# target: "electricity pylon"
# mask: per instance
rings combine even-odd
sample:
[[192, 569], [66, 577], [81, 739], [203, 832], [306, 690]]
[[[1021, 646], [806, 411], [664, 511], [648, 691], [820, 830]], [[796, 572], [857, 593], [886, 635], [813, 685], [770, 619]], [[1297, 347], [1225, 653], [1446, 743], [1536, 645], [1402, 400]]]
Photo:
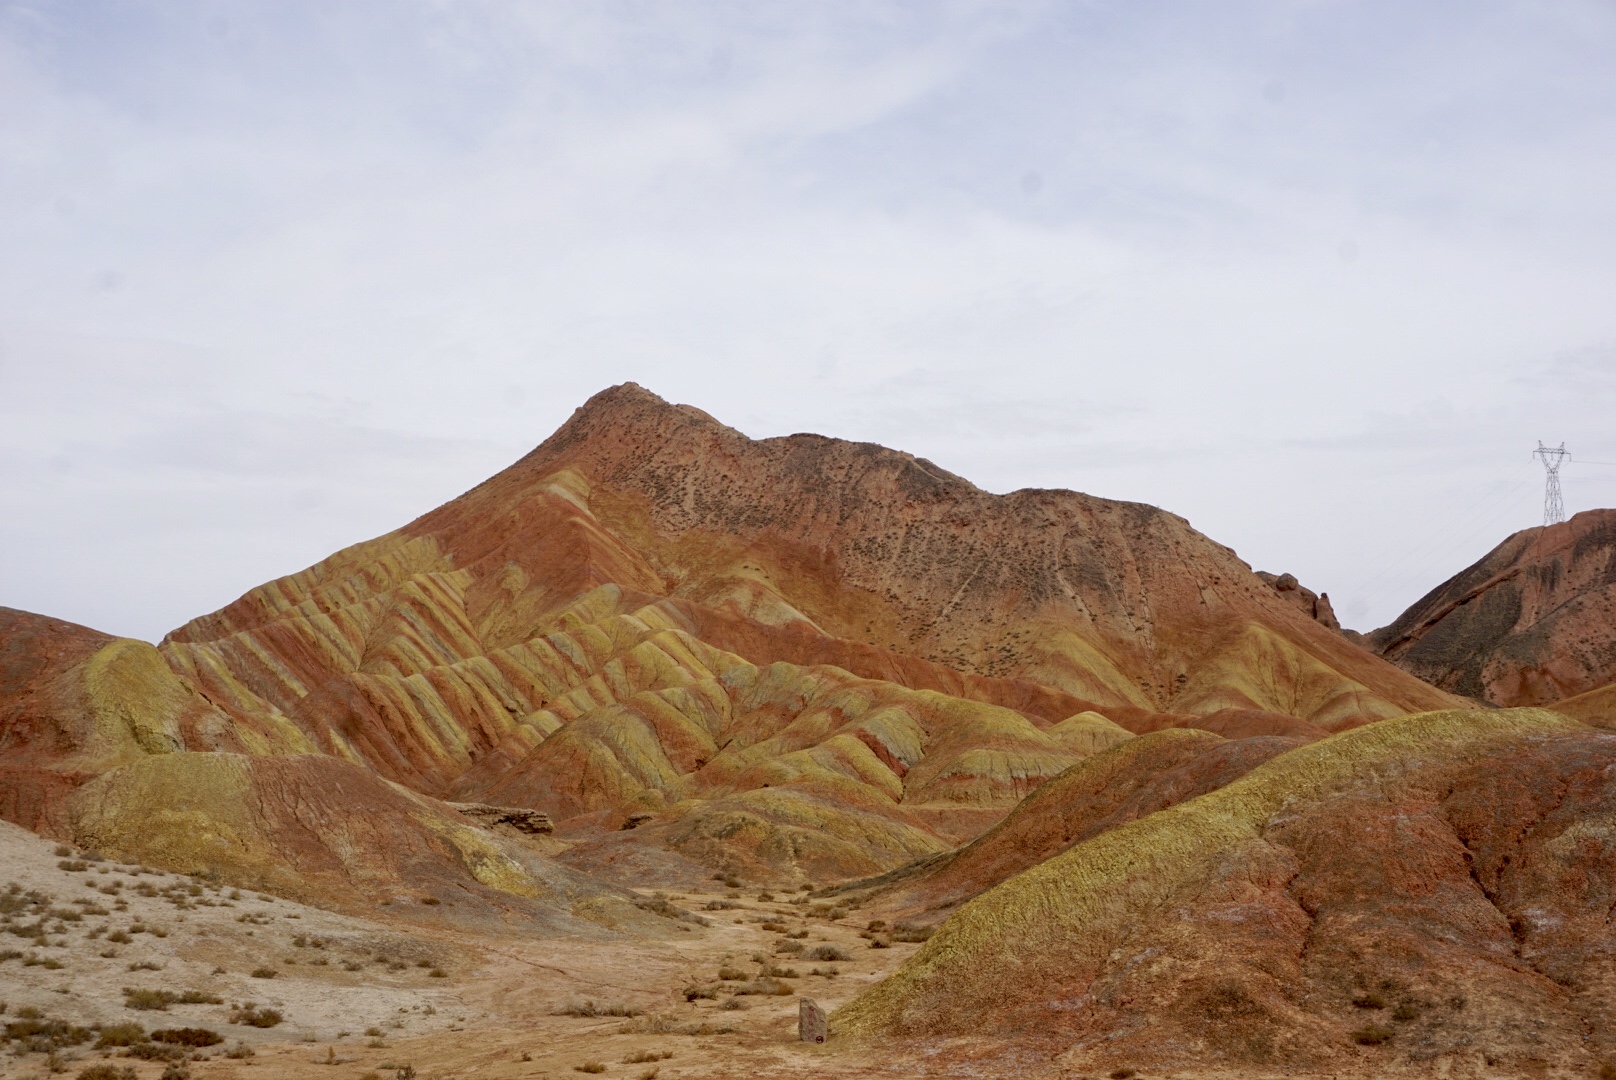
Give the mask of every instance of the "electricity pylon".
[[1533, 452], [1533, 456], [1541, 460], [1546, 470], [1546, 486], [1544, 508], [1544, 525], [1549, 526], [1564, 521], [1564, 510], [1559, 478], [1559, 470], [1564, 459], [1568, 455], [1563, 442], [1556, 448], [1545, 447], [1540, 439], [1538, 449]]

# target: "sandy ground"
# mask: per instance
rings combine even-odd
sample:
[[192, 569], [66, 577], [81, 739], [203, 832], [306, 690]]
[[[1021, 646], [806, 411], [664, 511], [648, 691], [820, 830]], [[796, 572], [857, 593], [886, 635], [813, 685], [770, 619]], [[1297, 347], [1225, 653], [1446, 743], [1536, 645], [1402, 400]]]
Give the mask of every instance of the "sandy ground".
[[[190, 1080], [392, 1080], [412, 1074], [420, 1080], [608, 1077], [649, 1080], [899, 1077], [1085, 1077], [1054, 1065], [1054, 1052], [990, 1041], [954, 1040], [922, 1044], [862, 1043], [834, 1037], [822, 1047], [797, 1040], [798, 998], [811, 997], [829, 1012], [911, 956], [915, 943], [870, 948], [868, 914], [849, 910], [834, 920], [808, 900], [709, 883], [702, 888], [655, 894], [707, 920], [706, 927], [672, 919], [662, 940], [616, 936], [597, 942], [469, 934], [411, 923], [401, 914], [356, 918], [221, 885], [107, 861], [87, 861], [17, 827], [0, 824], [0, 957], [0, 1023], [12, 1023], [29, 1011], [84, 1027], [137, 1023], [146, 1029], [189, 1027], [213, 1029], [226, 1041], [195, 1053], [183, 1069]], [[166, 1065], [95, 1047], [92, 1038], [48, 1056], [12, 1040], [0, 1049], [0, 1078], [73, 1077], [99, 1064], [131, 1069], [138, 1080], [159, 1080]], [[220, 1002], [172, 1003], [163, 1011], [129, 1008], [123, 988], [201, 993]], [[268, 1029], [230, 1023], [235, 1004], [280, 1011], [284, 1020]], [[780, 996], [734, 993], [770, 966], [790, 969], [775, 980], [791, 992]], [[1138, 1079], [1256, 1080], [1260, 1073], [1140, 1073]], [[839, 946], [847, 960], [806, 960], [778, 950]], [[1393, 1076], [1344, 1058], [1338, 1077]], [[566, 1006], [585, 1003], [629, 1016], [568, 1014]], [[692, 986], [714, 996], [687, 998]], [[33, 936], [43, 911], [44, 938]]]
[[[809, 1046], [796, 1039], [799, 994], [832, 1009], [890, 971], [918, 946], [871, 949], [855, 912], [833, 922], [803, 900], [723, 887], [661, 895], [708, 920], [656, 942], [623, 938], [596, 943], [466, 935], [389, 919], [363, 920], [229, 887], [106, 861], [88, 863], [25, 831], [0, 822], [0, 893], [42, 901], [13, 912], [2, 930], [33, 927], [44, 910], [44, 939], [0, 932], [0, 951], [21, 954], [0, 963], [0, 996], [9, 1022], [24, 1008], [82, 1026], [136, 1022], [146, 1028], [207, 1027], [227, 1038], [188, 1064], [194, 1078], [392, 1077], [405, 1064], [421, 1078], [581, 1076], [577, 1066], [600, 1062], [607, 1077], [851, 1076], [914, 1071], [870, 1052]], [[59, 1051], [55, 1065], [69, 1076], [104, 1060], [147, 1078], [161, 1076], [164, 1065], [93, 1049], [93, 1041]], [[170, 1004], [164, 1012], [127, 1008], [124, 988], [200, 992], [222, 1003]], [[52, 1075], [44, 1053], [17, 1054], [16, 1042], [0, 1060], [0, 1078]], [[269, 1029], [230, 1024], [233, 1005], [248, 1002], [281, 1012], [284, 1021]], [[770, 966], [796, 973], [776, 980], [789, 995], [734, 994]], [[836, 945], [850, 957], [847, 961], [802, 960], [776, 949]], [[579, 1016], [560, 1013], [569, 1004], [589, 1002], [634, 1016]], [[251, 1058], [225, 1057], [240, 1042], [252, 1047]], [[689, 987], [709, 989], [715, 996], [686, 1000]]]

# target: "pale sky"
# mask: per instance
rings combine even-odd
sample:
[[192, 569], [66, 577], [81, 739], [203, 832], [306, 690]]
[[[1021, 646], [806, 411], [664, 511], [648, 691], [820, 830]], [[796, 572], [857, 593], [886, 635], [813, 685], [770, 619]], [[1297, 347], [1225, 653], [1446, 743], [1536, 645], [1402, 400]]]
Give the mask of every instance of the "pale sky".
[[1064, 487], [1167, 507], [1253, 563], [1330, 593], [1345, 624], [1371, 630], [1542, 512], [1543, 470], [1529, 455], [1540, 439], [1573, 451], [1562, 477], [1569, 512], [1615, 503], [1616, 443], [1616, 3], [1599, 2], [949, 3], [184, 3], [0, 1], [0, 602], [150, 640], [260, 583], [407, 522], [536, 446], [595, 390], [630, 379], [760, 437], [806, 431], [879, 442], [925, 456], [987, 488]]

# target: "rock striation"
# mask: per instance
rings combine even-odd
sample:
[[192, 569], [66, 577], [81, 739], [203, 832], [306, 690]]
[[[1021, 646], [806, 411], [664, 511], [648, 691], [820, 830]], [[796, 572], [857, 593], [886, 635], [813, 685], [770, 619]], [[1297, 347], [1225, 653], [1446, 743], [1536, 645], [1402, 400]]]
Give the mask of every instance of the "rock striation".
[[[1543, 709], [1433, 713], [1391, 720], [1289, 750], [1217, 789], [1100, 832], [967, 902], [893, 976], [863, 993], [833, 1017], [833, 1032], [844, 1035], [997, 1039], [1046, 1050], [1064, 1070], [1357, 1071], [1385, 1073], [1542, 1075], [1554, 1067], [1593, 1073], [1616, 1052], [1616, 946], [1608, 919], [1616, 888], [1616, 738]], [[1061, 808], [1049, 807], [1039, 819], [1060, 821]]]
[[1368, 635], [1370, 643], [1381, 655], [1433, 685], [1453, 693], [1502, 706], [1545, 705], [1592, 691], [1616, 680], [1616, 509], [1585, 511], [1560, 524], [1515, 532], [1480, 560], [1422, 597], [1393, 623]]
[[807, 435], [758, 440], [628, 383], [597, 394], [536, 450], [483, 484], [393, 533], [346, 549], [174, 630], [158, 647], [45, 628], [18, 614], [5, 632], [18, 655], [56, 657], [5, 686], [0, 740], [14, 752], [19, 788], [5, 812], [33, 828], [70, 829], [59, 807], [78, 784], [147, 755], [172, 752], [332, 757], [425, 797], [543, 812], [565, 839], [658, 846], [668, 867], [714, 867], [769, 879], [821, 881], [881, 873], [976, 837], [1045, 781], [1130, 734], [1183, 725], [1296, 725], [1311, 736], [1453, 703], [1454, 699], [1346, 640], [1181, 518], [1153, 507], [1056, 490], [991, 494], [925, 460], [886, 448]]

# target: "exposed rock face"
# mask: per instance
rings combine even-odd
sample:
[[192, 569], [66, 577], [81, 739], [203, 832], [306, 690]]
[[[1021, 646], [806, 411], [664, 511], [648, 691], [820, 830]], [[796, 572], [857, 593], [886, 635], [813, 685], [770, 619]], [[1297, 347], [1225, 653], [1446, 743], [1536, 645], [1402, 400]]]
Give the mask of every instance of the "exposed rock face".
[[555, 827], [549, 816], [543, 812], [523, 808], [492, 806], [477, 803], [449, 803], [452, 808], [466, 816], [490, 825], [508, 825], [516, 832], [526, 835], [537, 835], [553, 833]]
[[[1309, 1069], [1353, 1064], [1428, 1070], [1434, 1075], [1493, 1067], [1509, 1075], [1537, 1075], [1552, 1065], [1588, 1072], [1616, 1052], [1616, 946], [1608, 920], [1616, 885], [1616, 737], [1541, 710], [1429, 714], [1388, 721], [1288, 751], [1212, 792], [1100, 833], [968, 902], [900, 970], [833, 1016], [833, 1031], [856, 1034], [996, 1037], [1048, 1047], [1069, 1070], [1210, 1068]], [[1355, 1046], [1355, 1031], [1380, 1045]]]
[[1327, 594], [1317, 594], [1301, 585], [1296, 577], [1289, 573], [1276, 575], [1263, 571], [1256, 571], [1257, 576], [1266, 582], [1288, 603], [1308, 617], [1333, 630], [1342, 631]]
[[701, 413], [627, 384], [598, 394], [537, 450], [484, 484], [394, 533], [347, 549], [175, 630], [158, 648], [118, 641], [61, 670], [50, 694], [74, 695], [109, 648], [147, 693], [101, 692], [102, 714], [123, 717], [118, 752], [63, 753], [52, 724], [72, 728], [63, 711], [41, 727], [20, 714], [0, 735], [19, 747], [35, 794], [16, 800], [18, 816], [47, 819], [62, 790], [140, 755], [171, 750], [332, 755], [425, 795], [545, 812], [570, 836], [645, 822], [623, 836], [701, 863], [768, 877], [823, 880], [877, 873], [975, 837], [1042, 782], [1129, 734], [1220, 715], [1278, 716], [1320, 733], [1452, 702], [1449, 697], [1344, 640], [1172, 513], [1055, 490], [992, 495], [910, 454], [809, 435], [754, 441]]
[[1554, 526], [1524, 530], [1511, 536], [1482, 559], [1430, 592], [1390, 625], [1368, 635], [1374, 648], [1402, 668], [1445, 690], [1504, 706], [1548, 704], [1595, 689], [1616, 679], [1616, 510], [1593, 510]]

